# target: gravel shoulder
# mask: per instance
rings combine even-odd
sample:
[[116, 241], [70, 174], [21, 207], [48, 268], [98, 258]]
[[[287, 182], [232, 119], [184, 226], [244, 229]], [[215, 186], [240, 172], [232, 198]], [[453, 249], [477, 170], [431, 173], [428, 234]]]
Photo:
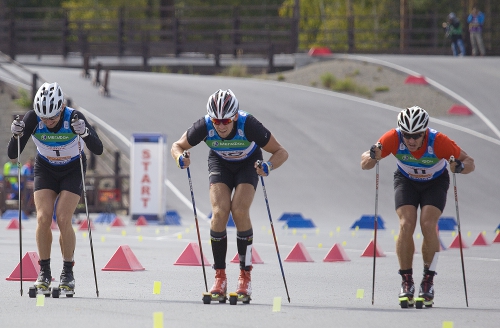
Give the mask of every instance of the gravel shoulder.
[[[409, 84], [405, 84], [407, 75], [394, 69], [371, 63], [354, 60], [344, 59], [332, 59], [332, 60], [316, 62], [294, 70], [271, 74], [256, 76], [258, 78], [278, 81], [307, 86], [321, 88], [327, 90], [329, 89], [322, 84], [322, 76], [328, 73], [332, 75], [338, 80], [350, 79], [358, 86], [362, 87], [370, 93], [369, 95], [354, 93], [348, 93], [353, 95], [389, 105], [401, 108], [417, 105], [423, 108], [433, 117], [442, 117], [448, 115], [447, 112], [456, 102], [455, 100], [429, 85]], [[387, 91], [374, 91], [377, 89], [382, 89]]]

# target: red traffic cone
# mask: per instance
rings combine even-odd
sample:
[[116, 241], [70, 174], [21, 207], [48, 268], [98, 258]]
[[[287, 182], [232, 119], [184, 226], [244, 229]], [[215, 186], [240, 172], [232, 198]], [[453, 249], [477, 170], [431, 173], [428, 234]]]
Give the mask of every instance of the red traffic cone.
[[117, 250], [108, 262], [104, 268], [102, 268], [102, 271], [141, 271], [145, 269], [140, 263], [135, 256], [130, 247], [126, 245], [121, 245]]
[[[37, 252], [27, 252], [22, 259], [23, 275], [23, 281], [36, 281], [39, 273], [40, 272], [39, 259]], [[6, 278], [6, 280], [11, 281], [20, 281], [20, 264], [18, 264], [12, 272], [9, 277]]]
[[323, 262], [331, 262], [346, 261], [350, 261], [344, 250], [340, 244], [339, 246], [336, 242], [330, 250], [323, 260]]
[[[460, 248], [460, 242], [459, 235], [456, 235], [456, 236], [452, 242], [449, 246], [448, 248]], [[463, 240], [463, 237], [462, 239], [462, 248], [468, 248], [468, 247]]]
[[140, 216], [136, 221], [135, 225], [138, 226], [143, 226], [148, 225], [148, 223], [145, 217], [144, 216]]
[[113, 227], [121, 227], [125, 226], [125, 225], [121, 219], [117, 215], [111, 223], [110, 226]]
[[[365, 249], [361, 256], [362, 257], [373, 257], [374, 253], [374, 242], [372, 239]], [[379, 244], [377, 244], [376, 251], [375, 255], [377, 256], [375, 257], [384, 257], [386, 256], [381, 249]]]
[[475, 240], [472, 245], [477, 246], [488, 246], [489, 244], [486, 240], [483, 234], [481, 233], [479, 233], [479, 234]]
[[314, 261], [309, 254], [306, 249], [304, 245], [300, 242], [298, 242], [291, 251], [285, 259], [284, 261], [289, 262], [314, 262]]
[[[175, 265], [198, 266], [202, 265], [201, 257], [201, 253], [199, 247], [197, 243], [192, 242], [188, 244], [184, 250], [178, 258], [174, 264]], [[205, 266], [211, 266], [204, 254], [203, 256], [203, 262]]]
[[[79, 230], [88, 230], [88, 220], [86, 219], [84, 220], [83, 220], [79, 227]], [[91, 226], [90, 224], [91, 230], [95, 230], [95, 227], [92, 221], [90, 219]]]
[[493, 239], [493, 243], [500, 243], [500, 231], [498, 232], [497, 233], [497, 234], [494, 240]]
[[[12, 218], [6, 228], [7, 229], [19, 229], [19, 223], [18, 219], [13, 218], [13, 220]], [[22, 228], [22, 223], [21, 226]]]

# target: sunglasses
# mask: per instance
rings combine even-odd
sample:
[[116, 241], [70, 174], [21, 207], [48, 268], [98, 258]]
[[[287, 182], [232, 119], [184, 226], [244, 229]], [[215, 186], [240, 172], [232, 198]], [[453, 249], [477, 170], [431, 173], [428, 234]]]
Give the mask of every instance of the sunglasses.
[[407, 140], [413, 139], [416, 140], [422, 137], [423, 136], [423, 132], [419, 133], [412, 134], [404, 133], [403, 134], [403, 138]]
[[49, 118], [41, 118], [42, 121], [54, 121], [58, 119], [60, 115], [61, 114], [58, 114], [54, 116]]
[[230, 118], [226, 119], [216, 119], [212, 118], [211, 120], [214, 125], [218, 125], [222, 124], [223, 125], [227, 125], [234, 121]]

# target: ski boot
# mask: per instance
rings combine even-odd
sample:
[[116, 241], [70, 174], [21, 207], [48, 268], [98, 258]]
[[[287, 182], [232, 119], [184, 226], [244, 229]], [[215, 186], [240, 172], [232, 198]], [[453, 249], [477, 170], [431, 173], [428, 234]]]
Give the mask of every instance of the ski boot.
[[252, 265], [244, 269], [240, 269], [240, 272], [238, 280], [238, 287], [235, 293], [229, 293], [229, 300], [231, 305], [236, 305], [238, 301], [239, 301], [245, 304], [250, 304], [252, 290], [251, 285], [251, 275]]
[[74, 261], [65, 261], [61, 275], [59, 284], [58, 288], [53, 288], [52, 293], [52, 298], [58, 298], [62, 294], [68, 297], [72, 297], [75, 293], [74, 289], [75, 287], [75, 280], [73, 275], [73, 271]]
[[50, 297], [51, 290], [50, 286], [52, 279], [50, 265], [50, 259], [46, 260], [39, 260], [40, 270], [38, 277], [34, 284], [34, 286], [29, 288], [29, 294], [28, 292], [30, 298], [36, 298], [37, 294], [42, 294], [46, 296], [46, 297]]
[[421, 309], [425, 304], [425, 307], [432, 307], [433, 303], [434, 295], [433, 278], [437, 273], [433, 271], [425, 270], [424, 272], [424, 276], [421, 283], [418, 298], [416, 298], [416, 308]]
[[414, 296], [415, 288], [413, 279], [411, 273], [407, 274], [401, 274], [402, 278], [401, 289], [401, 291], [399, 295], [399, 303], [402, 309], [403, 308], [413, 307], [415, 302], [414, 300]]
[[202, 298], [204, 304], [209, 304], [213, 301], [219, 301], [219, 303], [226, 303], [227, 299], [227, 279], [225, 269], [216, 269], [215, 281], [210, 292], [208, 293], [203, 293], [203, 300]]

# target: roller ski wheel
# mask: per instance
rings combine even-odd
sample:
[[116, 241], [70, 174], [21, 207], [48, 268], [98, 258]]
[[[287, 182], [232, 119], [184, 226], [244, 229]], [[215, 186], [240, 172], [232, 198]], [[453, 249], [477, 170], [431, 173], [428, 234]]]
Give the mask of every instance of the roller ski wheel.
[[62, 295], [64, 295], [67, 297], [73, 297], [73, 296], [75, 293], [74, 289], [72, 289], [66, 286], [60, 286], [57, 288], [53, 288], [52, 291], [52, 297], [54, 298], [58, 298]]
[[422, 309], [425, 305], [425, 307], [429, 307], [429, 308], [433, 306], [433, 300], [431, 299], [427, 299], [423, 297], [419, 297], [415, 299], [415, 304], [417, 309]]
[[39, 295], [45, 295], [45, 297], [50, 297], [52, 289], [49, 287], [37, 287], [31, 286], [33, 287], [29, 287], [29, 289], [28, 294], [30, 298], [36, 298], [38, 294]]
[[230, 293], [229, 296], [229, 300], [231, 305], [235, 305], [239, 302], [241, 302], [244, 304], [249, 304], [251, 300], [251, 299], [250, 295], [243, 294], [239, 293]]
[[208, 293], [203, 293], [203, 297], [202, 299], [204, 304], [211, 304], [212, 301], [217, 301], [220, 303], [226, 303], [227, 299], [227, 295], [223, 294], [214, 293], [214, 294], [207, 292]]
[[399, 297], [399, 303], [401, 307], [402, 308], [406, 308], [413, 307], [415, 303], [415, 300], [411, 297]]

